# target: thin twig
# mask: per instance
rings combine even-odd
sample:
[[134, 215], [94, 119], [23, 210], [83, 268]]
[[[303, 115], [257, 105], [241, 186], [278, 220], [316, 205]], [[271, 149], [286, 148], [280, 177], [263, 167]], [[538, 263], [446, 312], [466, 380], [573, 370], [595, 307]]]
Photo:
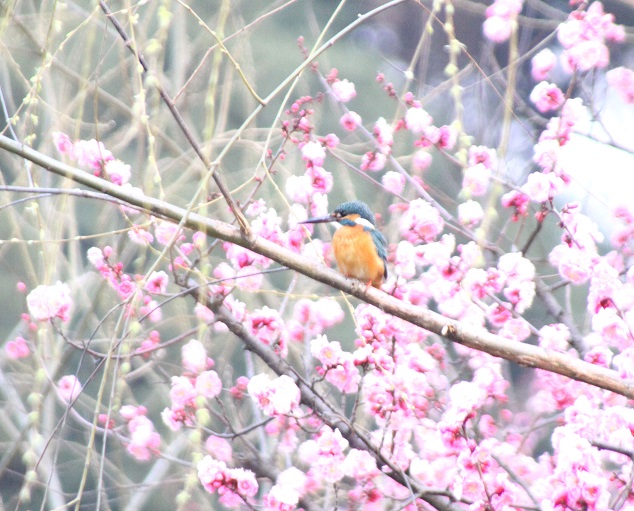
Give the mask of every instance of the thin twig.
[[[170, 111], [180, 129], [187, 140], [207, 169], [208, 173], [198, 192], [191, 202], [188, 210], [192, 209], [202, 189], [205, 182], [211, 177], [235, 216], [245, 237], [249, 238], [251, 235], [250, 227], [247, 220], [234, 201], [222, 177], [216, 171], [218, 165], [210, 161], [204, 153], [200, 145], [186, 123], [175, 104], [165, 89], [158, 80], [154, 80], [157, 91]], [[150, 70], [149, 66], [143, 55], [137, 51], [132, 40], [130, 38], [124, 28], [112, 12], [104, 0], [100, 0], [99, 4], [102, 10], [106, 15], [126, 45], [135, 57], [143, 69], [143, 74], [148, 74]]]

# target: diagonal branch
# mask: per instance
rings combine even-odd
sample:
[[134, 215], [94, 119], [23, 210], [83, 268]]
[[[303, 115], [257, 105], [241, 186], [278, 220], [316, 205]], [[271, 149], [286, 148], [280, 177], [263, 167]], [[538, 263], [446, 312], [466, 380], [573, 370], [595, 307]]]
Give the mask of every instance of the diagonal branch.
[[225, 305], [214, 307], [216, 319], [225, 324], [231, 332], [241, 339], [247, 349], [259, 356], [271, 369], [279, 375], [285, 374], [293, 379], [299, 387], [301, 394], [301, 402], [310, 408], [327, 424], [333, 428], [337, 428], [349, 442], [351, 447], [369, 452], [377, 459], [377, 463], [380, 469], [387, 468], [386, 474], [404, 487], [409, 488], [419, 497], [440, 511], [452, 511], [456, 509], [447, 499], [429, 492], [429, 490], [407, 475], [397, 466], [382, 454], [379, 448], [368, 437], [352, 424], [348, 420], [342, 412], [332, 407], [321, 395], [314, 391], [310, 384], [298, 376], [291, 366], [247, 330], [244, 323], [235, 318]]
[[186, 216], [185, 227], [202, 231], [210, 236], [242, 246], [271, 259], [310, 278], [326, 284], [378, 307], [384, 311], [460, 344], [525, 366], [543, 369], [617, 393], [634, 400], [634, 382], [623, 380], [616, 371], [594, 365], [561, 353], [535, 346], [512, 341], [486, 331], [463, 326], [458, 322], [423, 308], [406, 303], [373, 288], [366, 289], [365, 285], [355, 280], [348, 279], [336, 271], [326, 267], [316, 265], [302, 256], [262, 238], [245, 239], [238, 228], [223, 222], [194, 213], [188, 213], [185, 209], [151, 197], [137, 197], [118, 186], [84, 171], [74, 168], [0, 134], [0, 148], [27, 159], [39, 166], [75, 182], [125, 201], [150, 213], [179, 222]]
[[[233, 199], [228, 188], [223, 179], [216, 170], [217, 166], [205, 155], [200, 145], [186, 123], [175, 104], [165, 89], [158, 80], [154, 80], [155, 86], [163, 101], [167, 106], [186, 139], [203, 163], [208, 172], [207, 179], [210, 175], [224, 198], [238, 222], [245, 237], [250, 237], [251, 233], [248, 223], [242, 212]], [[122, 25], [114, 15], [104, 0], [100, 0], [99, 4], [102, 10], [114, 27], [130, 51], [138, 61], [143, 70], [144, 75], [148, 74], [150, 70], [149, 66], [143, 55], [138, 51]], [[197, 196], [192, 199], [191, 204], [193, 207], [197, 198]], [[258, 98], [260, 103], [263, 101]]]

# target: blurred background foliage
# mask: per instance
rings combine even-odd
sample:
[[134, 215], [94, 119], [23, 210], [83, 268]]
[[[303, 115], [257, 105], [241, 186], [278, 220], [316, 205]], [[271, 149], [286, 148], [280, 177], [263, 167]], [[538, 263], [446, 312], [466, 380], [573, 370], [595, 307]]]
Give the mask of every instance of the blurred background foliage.
[[[0, 85], [4, 115], [4, 133], [58, 158], [51, 134], [60, 130], [75, 139], [98, 139], [118, 158], [132, 166], [132, 183], [148, 194], [185, 207], [206, 172], [153, 86], [160, 82], [209, 156], [216, 157], [259, 104], [209, 30], [216, 32], [258, 96], [265, 98], [300, 66], [336, 10], [340, 9], [320, 43], [345, 30], [363, 14], [386, 2], [363, 0], [336, 1], [324, 0], [227, 0], [106, 2], [150, 65], [150, 75], [141, 74], [137, 63], [95, 1], [0, 0]], [[340, 159], [327, 157], [326, 169], [334, 174], [335, 187], [329, 198], [331, 206], [355, 197], [368, 202], [381, 217], [381, 227], [391, 242], [398, 241], [387, 206], [400, 200], [383, 192], [378, 175], [365, 176], [351, 168], [371, 146], [369, 137], [340, 129], [341, 107], [325, 94], [323, 77], [333, 68], [356, 85], [357, 97], [347, 106], [361, 115], [368, 130], [379, 116], [395, 122], [404, 112], [404, 106], [388, 95], [375, 77], [382, 72], [399, 95], [410, 89], [440, 125], [454, 121], [457, 112], [445, 70], [449, 60], [445, 13], [430, 19], [431, 2], [404, 1], [369, 19], [339, 38], [317, 59], [319, 73], [309, 68], [300, 75], [288, 101], [286, 86], [273, 95], [223, 158], [220, 170], [241, 205], [262, 197], [286, 219], [289, 211], [282, 193], [287, 177], [305, 171], [298, 150], [281, 138], [282, 113], [299, 96], [312, 95], [317, 137], [334, 131], [343, 143], [334, 151]], [[40, 283], [69, 282], [74, 290], [76, 311], [68, 330], [76, 333], [75, 341], [92, 338], [95, 347], [105, 350], [118, 330], [117, 298], [85, 259], [90, 246], [112, 245], [128, 273], [144, 273], [160, 252], [154, 247], [142, 248], [120, 233], [131, 226], [112, 203], [53, 194], [33, 200], [5, 191], [0, 194], [0, 286], [4, 291], [0, 321], [1, 340], [27, 334], [19, 315], [26, 311], [24, 297], [14, 291], [21, 280], [31, 289]], [[454, 32], [463, 49], [457, 60], [464, 128], [474, 143], [497, 147], [504, 128], [513, 134], [501, 158], [508, 177], [520, 183], [531, 170], [532, 144], [546, 121], [530, 107], [530, 57], [546, 45], [558, 49], [554, 31], [570, 10], [566, 1], [528, 0], [521, 17], [515, 118], [505, 127], [502, 98], [507, 86], [508, 45], [496, 46], [482, 38], [482, 23], [487, 2], [455, 0]], [[34, 366], [1, 360], [0, 408], [13, 419], [0, 428], [0, 497], [15, 505], [14, 497], [23, 485], [20, 434], [27, 432], [25, 399], [35, 384], [45, 394], [42, 417], [60, 417], [59, 404], [49, 396], [50, 381], [70, 372], [89, 384], [78, 405], [83, 417], [90, 416], [101, 376], [97, 361], [66, 345], [52, 329], [38, 355], [49, 372], [33, 381]], [[111, 509], [133, 509], [129, 495], [144, 493], [144, 509], [173, 509], [173, 497], [183, 483], [181, 472], [158, 487], [143, 484], [150, 467], [132, 461], [114, 441], [108, 445], [105, 485]], [[71, 417], [62, 429], [49, 424], [41, 430], [51, 432], [50, 444], [42, 466], [55, 454], [59, 486], [67, 496], [75, 491], [85, 455], [86, 427]], [[176, 344], [160, 355], [150, 369], [135, 361], [128, 396], [148, 407], [153, 417], [168, 404], [154, 391], [156, 384], [168, 389], [169, 376], [178, 372], [180, 345]], [[461, 169], [438, 153], [424, 177], [424, 186], [449, 212], [455, 212], [455, 197], [461, 186]], [[0, 152], [1, 185], [75, 187], [71, 182]], [[139, 338], [158, 327], [164, 340], [197, 326], [190, 302], [175, 300], [165, 305], [161, 325], [142, 325]], [[222, 361], [218, 372], [229, 379], [245, 362], [227, 334], [205, 332], [215, 340], [209, 346], [209, 356]], [[524, 241], [536, 225], [531, 217], [522, 225], [510, 224], [506, 211], [495, 214], [492, 241], [508, 249]], [[264, 293], [238, 295], [253, 308], [267, 304], [276, 309], [293, 276], [288, 273], [274, 276]], [[212, 184], [207, 187], [199, 212], [230, 222], [231, 216]], [[634, 25], [633, 8], [626, 2], [614, 0], [603, 4], [626, 27]], [[539, 264], [558, 231], [541, 233], [529, 255]], [[395, 143], [394, 154], [406, 170], [411, 168], [411, 141], [404, 136]], [[611, 48], [614, 65], [631, 63], [631, 44]], [[96, 470], [93, 466], [82, 508], [92, 509], [96, 491]], [[349, 319], [339, 331], [343, 345], [353, 342], [352, 323]], [[208, 272], [224, 255], [218, 246], [203, 271]], [[47, 502], [43, 486], [33, 487], [33, 502]], [[586, 81], [576, 86], [590, 99], [595, 92]], [[172, 444], [174, 457], [187, 447]], [[565, 91], [568, 78], [561, 75], [558, 84]], [[538, 318], [544, 312], [535, 306], [530, 313]]]

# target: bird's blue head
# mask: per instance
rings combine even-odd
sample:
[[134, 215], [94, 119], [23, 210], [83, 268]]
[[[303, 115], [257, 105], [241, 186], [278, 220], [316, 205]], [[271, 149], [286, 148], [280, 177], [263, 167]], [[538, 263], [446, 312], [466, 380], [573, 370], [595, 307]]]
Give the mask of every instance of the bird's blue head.
[[337, 207], [332, 214], [336, 219], [345, 218], [353, 219], [359, 217], [369, 222], [374, 226], [376, 225], [375, 216], [366, 203], [359, 201], [349, 201], [351, 202], [346, 202]]
[[354, 225], [354, 223], [365, 224], [365, 226], [371, 229], [376, 226], [375, 216], [366, 203], [359, 201], [350, 201], [342, 204], [335, 209], [331, 214], [320, 217], [310, 218], [300, 223], [313, 223], [338, 222], [344, 225]]

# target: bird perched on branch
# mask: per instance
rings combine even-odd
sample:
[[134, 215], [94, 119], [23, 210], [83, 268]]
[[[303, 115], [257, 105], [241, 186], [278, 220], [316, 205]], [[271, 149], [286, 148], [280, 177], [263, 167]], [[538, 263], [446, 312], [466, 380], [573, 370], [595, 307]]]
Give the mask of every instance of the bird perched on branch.
[[341, 204], [331, 214], [320, 217], [310, 218], [300, 223], [315, 223], [338, 222], [341, 227], [337, 229], [333, 237], [332, 244], [334, 254], [339, 270], [347, 277], [352, 277], [379, 289], [383, 281], [387, 276], [387, 240], [376, 228], [375, 217], [368, 205], [360, 201], [352, 201]]

